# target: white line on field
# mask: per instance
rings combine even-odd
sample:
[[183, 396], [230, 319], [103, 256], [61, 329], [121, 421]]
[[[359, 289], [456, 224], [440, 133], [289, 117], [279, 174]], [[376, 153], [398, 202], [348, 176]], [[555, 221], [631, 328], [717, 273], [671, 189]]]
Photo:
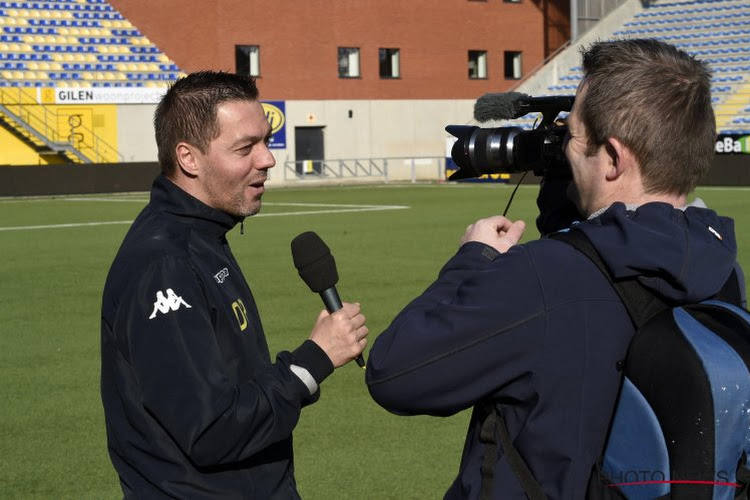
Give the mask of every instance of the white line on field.
[[[294, 216], [323, 214], [380, 211], [409, 209], [409, 206], [391, 205], [340, 205], [318, 204], [286, 204], [294, 206], [331, 206], [352, 207], [339, 209], [306, 211], [275, 213], [260, 213], [252, 217]], [[20, 226], [10, 227], [0, 227], [0, 231], [51, 229], [81, 227], [112, 225], [119, 225], [132, 224], [132, 220], [124, 221], [112, 221], [71, 223], [48, 225]]]
[[[375, 205], [353, 204], [314, 203], [288, 202], [267, 202], [263, 201], [263, 206], [287, 206], [306, 207], [359, 208], [395, 209], [408, 207], [394, 206]], [[65, 198], [65, 201], [86, 202], [86, 201], [103, 202], [130, 202], [147, 203], [149, 199], [123, 198], [87, 198]], [[269, 215], [276, 215], [274, 214], [266, 214]]]

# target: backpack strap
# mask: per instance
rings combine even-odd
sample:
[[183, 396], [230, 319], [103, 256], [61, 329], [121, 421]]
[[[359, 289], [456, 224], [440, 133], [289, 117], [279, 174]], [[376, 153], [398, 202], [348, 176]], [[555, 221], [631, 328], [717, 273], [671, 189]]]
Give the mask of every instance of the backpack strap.
[[587, 256], [600, 270], [613, 286], [626, 308], [634, 324], [639, 328], [659, 312], [673, 307], [645, 287], [635, 278], [619, 280], [613, 279], [600, 255], [583, 231], [572, 228], [567, 231], [555, 233], [548, 237], [566, 242]]
[[497, 409], [493, 401], [485, 401], [480, 409], [484, 411], [485, 417], [481, 427], [480, 436], [480, 441], [485, 444], [485, 453], [480, 468], [482, 480], [480, 494], [480, 500], [491, 500], [494, 487], [494, 468], [497, 461], [498, 451], [498, 436], [506, 458], [511, 468], [529, 500], [546, 500], [547, 498], [525, 462], [512, 442], [501, 410]]
[[728, 280], [716, 296], [716, 300], [721, 300], [740, 307], [743, 307], [742, 292], [742, 287], [736, 266], [732, 271]]

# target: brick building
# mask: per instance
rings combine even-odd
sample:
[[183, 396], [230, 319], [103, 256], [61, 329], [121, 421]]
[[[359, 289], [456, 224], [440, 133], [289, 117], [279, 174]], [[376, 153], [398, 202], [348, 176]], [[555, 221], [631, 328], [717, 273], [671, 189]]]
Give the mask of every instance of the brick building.
[[488, 92], [501, 92], [513, 87], [548, 55], [568, 39], [568, 0], [280, 0], [270, 1], [250, 0], [110, 0], [111, 4], [145, 34], [185, 72], [207, 69], [234, 71], [256, 75], [262, 98], [282, 113], [284, 138], [277, 143], [277, 162], [324, 158], [431, 157], [445, 156], [445, 124], [470, 122], [474, 99]]

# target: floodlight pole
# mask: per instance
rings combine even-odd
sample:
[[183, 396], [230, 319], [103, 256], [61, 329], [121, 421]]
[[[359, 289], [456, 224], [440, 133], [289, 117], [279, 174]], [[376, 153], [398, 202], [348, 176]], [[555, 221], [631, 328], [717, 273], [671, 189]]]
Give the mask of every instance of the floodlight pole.
[[571, 29], [570, 37], [571, 45], [577, 40], [578, 36], [578, 0], [570, 0], [570, 31]]

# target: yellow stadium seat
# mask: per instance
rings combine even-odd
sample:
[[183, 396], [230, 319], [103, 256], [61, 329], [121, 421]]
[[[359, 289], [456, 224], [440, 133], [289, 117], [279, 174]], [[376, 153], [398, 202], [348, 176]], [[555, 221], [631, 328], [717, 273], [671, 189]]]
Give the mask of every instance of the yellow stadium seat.
[[7, 11], [8, 16], [13, 18], [16, 19], [19, 17], [19, 11], [14, 9], [12, 9]]
[[66, 43], [73, 45], [79, 44], [79, 42], [77, 38], [73, 36], [69, 36], [67, 37], [66, 38], [67, 42]]
[[163, 54], [159, 54], [158, 59], [161, 62], [171, 62], [168, 57], [167, 55], [162, 53]]
[[6, 52], [10, 51], [9, 45], [6, 43], [0, 43], [0, 52]]
[[44, 71], [49, 71], [51, 67], [51, 63], [47, 62], [42, 62], [38, 63], [38, 69]]
[[11, 71], [3, 70], [1, 73], [3, 78], [7, 80], [13, 79], [13, 74]]
[[56, 10], [52, 12], [52, 17], [55, 19], [59, 19], [62, 17], [62, 13], [59, 11]]
[[40, 80], [48, 80], [49, 78], [49, 77], [48, 73], [39, 71], [41, 72], [37, 72], [37, 79]]
[[100, 23], [103, 27], [109, 28], [112, 27], [112, 21], [108, 20], [101, 20]]
[[116, 74], [117, 79], [121, 81], [125, 81], [128, 79], [126, 74], [122, 72]]
[[37, 19], [41, 17], [41, 12], [38, 10], [33, 9], [29, 11], [27, 11], [27, 15], [24, 17], [33, 18], [37, 18]]
[[66, 36], [70, 34], [70, 32], [68, 28], [66, 27], [59, 27], [57, 30], [60, 35], [64, 35]]
[[48, 64], [50, 65], [49, 69], [54, 71], [58, 71], [62, 70], [62, 65], [58, 62], [52, 62]]
[[68, 83], [64, 81], [58, 81], [60, 82], [56, 82], [56, 86], [59, 87], [67, 88], [68, 87]]
[[94, 79], [94, 75], [90, 72], [83, 72], [82, 76], [84, 80], [92, 80]]
[[27, 64], [27, 68], [30, 70], [34, 71], [39, 69], [39, 64], [35, 62], [30, 62]]
[[22, 80], [24, 77], [24, 73], [21, 71], [14, 71], [13, 74], [13, 79], [20, 80]]
[[97, 56], [94, 54], [89, 53], [84, 55], [84, 59], [82, 59], [86, 62], [91, 62], [96, 63], [98, 60]]
[[34, 35], [23, 35], [22, 38], [26, 43], [35, 43]]
[[45, 9], [41, 11], [41, 17], [47, 19], [48, 19], [52, 17], [51, 12], [50, 10]]

